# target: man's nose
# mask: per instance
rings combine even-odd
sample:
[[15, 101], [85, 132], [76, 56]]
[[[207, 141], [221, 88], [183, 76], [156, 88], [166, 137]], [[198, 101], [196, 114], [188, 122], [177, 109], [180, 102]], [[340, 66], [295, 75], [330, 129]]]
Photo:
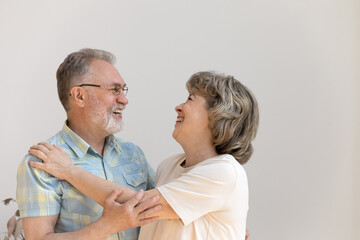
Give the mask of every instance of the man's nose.
[[128, 104], [128, 100], [122, 91], [117, 97], [116, 100], [118, 103], [122, 103], [122, 104], [126, 105]]

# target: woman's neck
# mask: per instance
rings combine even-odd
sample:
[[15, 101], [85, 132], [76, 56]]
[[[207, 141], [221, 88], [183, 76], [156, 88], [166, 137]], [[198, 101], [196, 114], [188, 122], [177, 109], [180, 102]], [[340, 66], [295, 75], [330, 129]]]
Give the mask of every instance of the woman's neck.
[[182, 166], [185, 167], [190, 167], [198, 163], [210, 158], [218, 155], [218, 154], [215, 149], [215, 147], [211, 144], [202, 144], [197, 146], [195, 145], [184, 147], [183, 148], [186, 156], [186, 160]]

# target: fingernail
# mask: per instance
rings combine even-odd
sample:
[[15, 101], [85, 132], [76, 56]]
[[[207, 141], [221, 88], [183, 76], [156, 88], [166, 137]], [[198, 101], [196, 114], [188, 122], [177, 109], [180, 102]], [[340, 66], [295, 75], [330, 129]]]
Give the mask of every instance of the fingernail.
[[136, 198], [141, 199], [144, 193], [145, 192], [141, 189], [136, 195]]

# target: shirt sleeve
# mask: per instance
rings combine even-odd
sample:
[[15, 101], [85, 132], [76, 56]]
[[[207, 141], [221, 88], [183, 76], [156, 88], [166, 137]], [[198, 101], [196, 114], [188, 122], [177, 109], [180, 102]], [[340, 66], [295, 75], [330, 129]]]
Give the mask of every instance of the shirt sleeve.
[[195, 167], [188, 172], [182, 174], [179, 178], [175, 179], [168, 183], [159, 187], [158, 190], [181, 219], [184, 225], [187, 225], [202, 216], [210, 212], [221, 210], [228, 206], [229, 197], [234, 190], [237, 174], [235, 167], [231, 163], [220, 161], [212, 162]]
[[40, 162], [41, 160], [36, 157], [31, 155], [27, 155], [21, 162], [18, 168], [17, 177], [17, 202], [21, 217], [27, 217], [48, 216], [57, 215], [60, 210], [61, 200], [61, 196], [59, 192], [60, 188], [59, 180], [44, 171], [33, 168], [28, 163], [30, 160]]

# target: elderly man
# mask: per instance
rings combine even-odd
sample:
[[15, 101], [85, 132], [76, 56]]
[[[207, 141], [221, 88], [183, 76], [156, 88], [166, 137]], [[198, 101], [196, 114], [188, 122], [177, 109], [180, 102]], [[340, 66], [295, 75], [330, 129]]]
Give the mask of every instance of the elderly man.
[[[143, 195], [143, 191], [154, 187], [155, 173], [146, 160], [142, 150], [134, 144], [115, 137], [113, 134], [120, 131], [122, 127], [122, 114], [128, 102], [126, 95], [128, 88], [120, 74], [113, 65], [115, 58], [111, 53], [105, 51], [93, 49], [83, 49], [68, 55], [57, 71], [57, 82], [59, 98], [67, 114], [67, 119], [61, 131], [47, 141], [63, 149], [71, 158], [74, 163], [84, 169], [100, 177], [139, 191], [137, 195], [124, 204], [119, 204], [114, 201], [120, 192], [115, 192], [109, 197], [104, 212], [102, 207], [76, 189], [68, 183], [29, 166], [28, 161], [41, 161], [33, 155], [27, 155], [20, 164], [18, 172], [17, 201], [23, 223], [26, 239], [105, 239], [137, 239], [139, 228], [128, 229], [151, 221], [154, 219], [140, 219], [145, 215], [143, 210], [158, 200], [157, 196], [138, 205]], [[157, 211], [154, 208], [146, 211]]]

